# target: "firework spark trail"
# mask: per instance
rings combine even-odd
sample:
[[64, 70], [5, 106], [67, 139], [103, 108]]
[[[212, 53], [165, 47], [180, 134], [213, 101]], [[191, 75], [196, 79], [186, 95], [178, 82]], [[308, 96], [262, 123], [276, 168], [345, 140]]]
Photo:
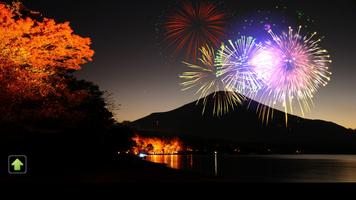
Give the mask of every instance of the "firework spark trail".
[[186, 63], [188, 62], [183, 62], [186, 66], [192, 69], [192, 71], [185, 72], [179, 77], [185, 80], [180, 84], [184, 87], [183, 91], [193, 88], [197, 88], [196, 95], [199, 94], [199, 100], [197, 101], [197, 105], [201, 99], [203, 102], [203, 109], [202, 114], [204, 114], [208, 100], [208, 95], [212, 93], [213, 103], [213, 115], [220, 116], [225, 113], [227, 113], [231, 110], [234, 110], [235, 107], [242, 102], [243, 97], [232, 89], [227, 87], [226, 86], [221, 79], [217, 74], [219, 74], [218, 69], [216, 65], [214, 60], [215, 56], [214, 50], [207, 45], [206, 45], [202, 47], [201, 46], [200, 51], [202, 55], [199, 60], [201, 65]]
[[264, 81], [258, 73], [262, 73], [262, 70], [256, 71], [255, 69], [255, 65], [259, 65], [260, 69], [263, 64], [266, 61], [262, 59], [254, 59], [255, 54], [262, 54], [263, 50], [263, 47], [261, 43], [256, 43], [256, 39], [252, 37], [247, 37], [243, 36], [235, 42], [229, 40], [228, 45], [223, 44], [218, 52], [216, 59], [217, 66], [219, 67], [219, 75], [228, 88], [233, 88], [235, 91], [248, 97], [254, 96], [264, 85]]
[[186, 50], [186, 57], [196, 60], [198, 56], [199, 50], [200, 47], [206, 44], [217, 48], [220, 43], [220, 39], [225, 36], [226, 15], [221, 11], [217, 7], [215, 4], [207, 2], [200, 2], [198, 1], [194, 3], [187, 1], [183, 1], [181, 8], [177, 10], [167, 17], [167, 20], [164, 26], [165, 30], [165, 37], [169, 46], [175, 48], [175, 55]]
[[[274, 40], [266, 42], [266, 51], [270, 56], [274, 58], [274, 64], [263, 66], [257, 65], [257, 70], [261, 70], [263, 75], [263, 79], [267, 81], [266, 86], [262, 91], [260, 98], [262, 102], [271, 107], [279, 103], [284, 107], [285, 117], [286, 126], [288, 123], [288, 113], [293, 114], [293, 106], [295, 101], [303, 116], [310, 111], [310, 104], [314, 104], [312, 100], [314, 95], [321, 86], [326, 86], [330, 79], [331, 73], [328, 68], [328, 63], [332, 62], [327, 51], [319, 46], [321, 39], [315, 39], [316, 32], [307, 37], [300, 34], [301, 26], [300, 26], [295, 34], [290, 26], [288, 32], [281, 35], [275, 34], [270, 28], [268, 32]], [[259, 113], [263, 119], [268, 119], [271, 114], [270, 110], [263, 106], [260, 106]], [[254, 59], [258, 60], [261, 54], [256, 54]]]

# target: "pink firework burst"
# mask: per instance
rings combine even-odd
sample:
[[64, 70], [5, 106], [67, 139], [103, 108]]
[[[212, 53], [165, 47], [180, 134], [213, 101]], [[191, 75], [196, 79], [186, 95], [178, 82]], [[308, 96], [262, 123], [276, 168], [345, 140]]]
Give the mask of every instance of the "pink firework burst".
[[[280, 35], [275, 34], [270, 28], [268, 32], [274, 40], [266, 42], [265, 49], [260, 53], [254, 56], [255, 64], [259, 73], [265, 81], [266, 85], [260, 95], [261, 102], [271, 107], [275, 107], [279, 104], [284, 108], [286, 121], [286, 126], [288, 123], [288, 113], [293, 114], [293, 108], [298, 107], [303, 117], [306, 111], [310, 111], [310, 104], [312, 104], [314, 95], [321, 86], [326, 86], [330, 79], [331, 72], [329, 72], [328, 64], [332, 62], [327, 51], [319, 46], [322, 39], [315, 39], [317, 33], [315, 32], [309, 36], [304, 36], [300, 35], [301, 25], [295, 33], [290, 26], [288, 33], [284, 33]], [[259, 113], [262, 118], [267, 121], [272, 112], [264, 106], [259, 107]]]

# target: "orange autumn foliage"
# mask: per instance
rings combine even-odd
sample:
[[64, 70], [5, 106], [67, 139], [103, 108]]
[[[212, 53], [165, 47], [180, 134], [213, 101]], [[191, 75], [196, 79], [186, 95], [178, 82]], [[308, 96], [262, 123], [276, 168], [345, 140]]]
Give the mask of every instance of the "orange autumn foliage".
[[183, 146], [181, 141], [177, 138], [169, 139], [165, 139], [153, 137], [142, 137], [137, 135], [132, 138], [132, 139], [135, 143], [134, 147], [132, 149], [133, 153], [136, 154], [142, 153], [153, 154], [176, 154], [183, 150]]
[[[68, 22], [62, 23], [58, 23], [54, 20], [45, 18], [40, 20], [20, 15], [17, 8], [18, 4], [8, 5], [0, 2], [0, 106], [4, 111], [4, 107], [11, 109], [11, 106], [16, 106], [17, 103], [30, 100], [44, 100], [48, 97], [54, 96], [58, 97], [67, 94], [68, 98], [77, 99], [66, 89], [65, 75], [69, 72], [79, 70], [80, 66], [92, 60], [94, 52], [90, 47], [91, 43], [90, 38], [84, 38], [74, 34]], [[83, 96], [81, 91], [78, 96]]]

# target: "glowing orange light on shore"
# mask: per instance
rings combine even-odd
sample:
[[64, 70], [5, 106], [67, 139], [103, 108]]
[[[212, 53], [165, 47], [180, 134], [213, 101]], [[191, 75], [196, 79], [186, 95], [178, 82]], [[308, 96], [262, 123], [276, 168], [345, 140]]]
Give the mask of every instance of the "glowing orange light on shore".
[[137, 136], [137, 135], [131, 139], [136, 143], [132, 150], [134, 154], [144, 153], [151, 154], [176, 154], [183, 150], [183, 145], [181, 141], [177, 138], [169, 139], [164, 139], [152, 137], [145, 137]]

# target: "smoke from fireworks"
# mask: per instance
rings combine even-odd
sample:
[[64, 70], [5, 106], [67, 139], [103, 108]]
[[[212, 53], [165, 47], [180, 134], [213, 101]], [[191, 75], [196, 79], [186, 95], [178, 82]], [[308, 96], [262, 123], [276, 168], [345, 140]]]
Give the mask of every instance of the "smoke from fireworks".
[[[309, 37], [300, 35], [301, 25], [295, 33], [290, 26], [288, 33], [284, 33], [280, 35], [275, 34], [271, 29], [267, 30], [273, 40], [265, 43], [265, 50], [253, 56], [255, 60], [267, 60], [267, 62], [256, 62], [261, 64], [257, 64], [256, 70], [259, 71], [262, 79], [266, 80], [266, 85], [261, 94], [260, 98], [262, 102], [271, 107], [280, 104], [284, 107], [286, 123], [288, 125], [288, 113], [293, 114], [293, 107], [296, 102], [298, 107], [303, 115], [310, 110], [310, 104], [312, 104], [314, 95], [321, 86], [326, 86], [330, 78], [331, 72], [328, 71], [328, 63], [331, 63], [330, 57], [325, 49], [321, 48], [319, 44], [321, 39], [315, 39], [316, 33], [311, 34]], [[262, 106], [259, 110], [261, 115], [268, 121], [269, 110]]]
[[202, 55], [199, 60], [201, 65], [186, 63], [188, 62], [183, 62], [186, 66], [192, 69], [192, 71], [185, 72], [179, 77], [185, 80], [180, 84], [184, 87], [183, 90], [187, 90], [192, 88], [196, 88], [198, 90], [194, 93], [199, 95], [199, 99], [197, 102], [198, 104], [201, 99], [203, 102], [203, 109], [202, 113], [204, 114], [208, 100], [207, 96], [213, 92], [213, 115], [219, 116], [232, 110], [242, 101], [242, 96], [237, 93], [231, 88], [227, 87], [218, 75], [219, 72], [214, 60], [215, 58], [215, 54], [213, 49], [207, 45], [205, 45], [199, 49]]
[[183, 1], [180, 8], [177, 9], [167, 17], [167, 21], [164, 25], [165, 31], [164, 35], [169, 46], [174, 48], [176, 54], [182, 53], [184, 50], [187, 58], [191, 58], [195, 60], [198, 56], [198, 49], [205, 44], [215, 47], [219, 46], [221, 38], [224, 37], [224, 30], [226, 22], [226, 15], [213, 3], [202, 1], [197, 1], [191, 2], [187, 1]]

